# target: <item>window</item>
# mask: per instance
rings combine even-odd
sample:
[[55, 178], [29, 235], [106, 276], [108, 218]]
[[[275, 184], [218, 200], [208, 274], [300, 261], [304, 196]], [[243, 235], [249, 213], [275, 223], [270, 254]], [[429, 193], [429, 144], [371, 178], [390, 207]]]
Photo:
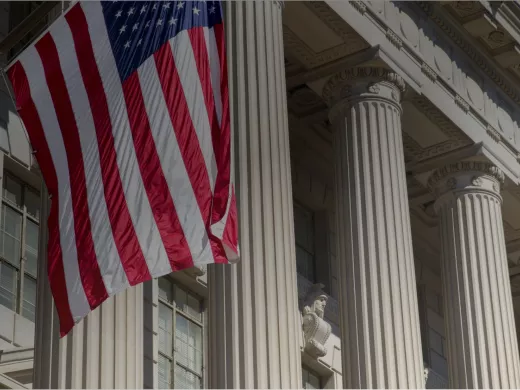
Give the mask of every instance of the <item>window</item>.
[[172, 388], [195, 389], [203, 388], [203, 317], [201, 300], [182, 287], [175, 283], [168, 277], [159, 278], [159, 359], [158, 366], [159, 388]]
[[305, 389], [320, 389], [321, 387], [321, 382], [320, 378], [317, 374], [310, 370], [305, 367], [302, 367], [302, 388]]
[[0, 304], [5, 306], [31, 320], [35, 321], [36, 289], [39, 227], [39, 209], [40, 205], [39, 194], [28, 186], [7, 173], [3, 179], [3, 185], [0, 220]]
[[295, 203], [294, 210], [296, 249], [297, 272], [312, 282], [316, 282], [316, 271], [314, 243], [314, 217], [312, 212]]

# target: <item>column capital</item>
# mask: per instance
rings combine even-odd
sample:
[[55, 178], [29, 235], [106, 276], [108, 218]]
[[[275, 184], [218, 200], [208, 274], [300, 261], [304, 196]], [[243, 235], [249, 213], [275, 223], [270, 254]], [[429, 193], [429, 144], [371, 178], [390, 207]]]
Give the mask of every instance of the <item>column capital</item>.
[[485, 192], [500, 197], [501, 188], [505, 178], [503, 172], [497, 167], [491, 163], [476, 161], [466, 161], [447, 165], [435, 171], [430, 177], [428, 181], [428, 188], [439, 198], [446, 194], [452, 193]]
[[331, 76], [324, 86], [322, 94], [324, 99], [331, 108], [341, 103], [347, 103], [363, 98], [378, 98], [388, 100], [399, 105], [402, 94], [405, 90], [405, 83], [403, 78], [396, 73], [387, 69], [379, 67], [355, 67], [343, 70]]

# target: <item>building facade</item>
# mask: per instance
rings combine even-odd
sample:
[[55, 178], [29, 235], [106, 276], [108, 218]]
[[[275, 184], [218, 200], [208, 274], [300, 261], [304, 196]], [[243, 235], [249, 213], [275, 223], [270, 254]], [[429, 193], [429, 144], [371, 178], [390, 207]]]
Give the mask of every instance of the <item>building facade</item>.
[[[517, 331], [520, 285], [520, 3], [479, 1], [401, 2], [359, 1], [273, 1], [225, 2], [225, 10], [235, 169], [240, 225], [241, 263], [190, 269], [136, 286], [102, 304], [61, 341], [58, 337], [56, 316], [45, 276], [46, 230], [40, 227], [48, 212], [47, 196], [22, 125], [16, 113], [5, 77], [0, 82], [0, 178], [2, 190], [0, 213], [0, 388], [423, 388], [520, 388], [520, 364]], [[41, 7], [41, 2], [0, 2], [0, 62], [5, 65], [69, 5], [59, 2]], [[23, 34], [18, 31], [28, 16], [32, 22]]]

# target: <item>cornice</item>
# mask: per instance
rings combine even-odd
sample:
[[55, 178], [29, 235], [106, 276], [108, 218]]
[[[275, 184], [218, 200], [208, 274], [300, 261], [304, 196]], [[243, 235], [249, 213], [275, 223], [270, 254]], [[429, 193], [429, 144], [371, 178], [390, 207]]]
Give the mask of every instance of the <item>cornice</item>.
[[417, 3], [420, 8], [427, 14], [429, 18], [433, 20], [451, 40], [457, 44], [474, 62], [516, 103], [520, 103], [520, 95], [518, 89], [511, 86], [515, 85], [513, 80], [502, 74], [496, 65], [492, 64], [490, 60], [476, 50], [475, 45], [468, 41], [466, 37], [449, 23], [444, 15], [440, 15], [435, 3], [422, 1]]

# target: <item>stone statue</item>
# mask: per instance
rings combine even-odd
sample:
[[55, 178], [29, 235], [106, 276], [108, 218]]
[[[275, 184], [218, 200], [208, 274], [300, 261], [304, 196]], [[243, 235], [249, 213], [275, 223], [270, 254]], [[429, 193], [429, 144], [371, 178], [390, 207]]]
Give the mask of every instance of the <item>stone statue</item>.
[[328, 297], [322, 290], [324, 286], [321, 284], [314, 284], [307, 294], [302, 312], [303, 316], [303, 330], [305, 342], [304, 350], [310, 355], [315, 358], [322, 357], [328, 353], [325, 345], [331, 333], [331, 326], [324, 319], [324, 312]]

